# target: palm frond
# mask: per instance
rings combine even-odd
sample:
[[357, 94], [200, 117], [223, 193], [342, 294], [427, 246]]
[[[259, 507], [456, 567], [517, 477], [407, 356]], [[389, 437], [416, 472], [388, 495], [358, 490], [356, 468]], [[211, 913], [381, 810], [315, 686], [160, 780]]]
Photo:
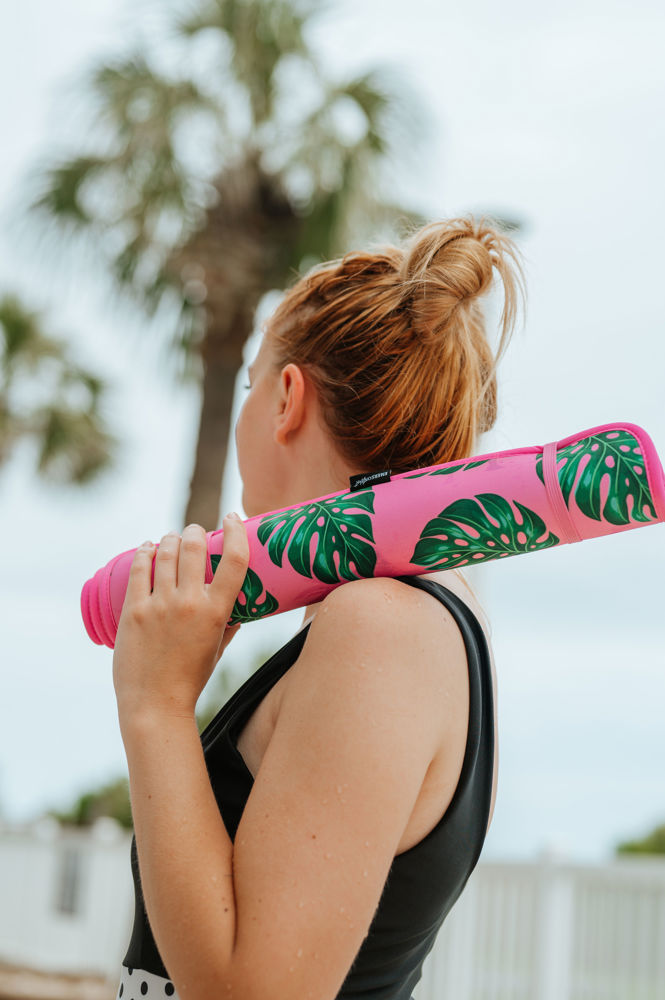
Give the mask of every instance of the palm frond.
[[102, 473], [114, 466], [119, 439], [101, 426], [94, 408], [83, 410], [69, 407], [62, 403], [55, 402], [36, 409], [30, 420], [31, 430], [39, 436], [39, 448], [37, 471], [44, 480], [56, 485], [70, 485], [83, 486], [99, 478]]
[[[15, 294], [6, 293], [0, 300], [0, 465], [9, 458], [12, 448], [20, 439], [30, 436], [36, 439], [39, 450], [37, 471], [44, 479], [54, 483], [84, 485], [95, 479], [114, 463], [119, 440], [108, 431], [100, 410], [103, 395], [107, 387], [103, 379], [70, 359], [67, 342], [50, 336], [42, 329], [41, 313], [27, 307]], [[46, 401], [26, 407], [25, 400], [20, 403], [16, 387], [30, 382], [30, 377], [42, 396], [47, 395]]]
[[151, 66], [143, 53], [139, 52], [126, 57], [100, 65], [90, 72], [87, 84], [97, 104], [97, 120], [111, 124], [114, 142], [125, 142], [130, 149], [138, 145], [161, 147], [167, 143], [179, 116], [202, 110], [219, 114], [219, 105], [190, 79], [171, 79], [159, 73]]
[[166, 285], [158, 277], [164, 260], [185, 235], [202, 223], [212, 187], [204, 177], [200, 177], [182, 160], [183, 140], [180, 129], [189, 126], [197, 113], [213, 114], [212, 121], [221, 128], [225, 119], [223, 107], [189, 80], [172, 80], [155, 71], [142, 53], [98, 66], [90, 72], [87, 85], [93, 97], [94, 111], [93, 133], [106, 148], [101, 153], [78, 155], [34, 172], [26, 215], [40, 223], [43, 239], [51, 238], [53, 250], [60, 256], [63, 238], [72, 243], [76, 236], [86, 259], [104, 259], [115, 285], [125, 289], [138, 305], [154, 312], [156, 291]]
[[276, 92], [275, 77], [280, 62], [291, 57], [311, 58], [304, 36], [304, 29], [309, 19], [329, 6], [320, 0], [205, 0], [186, 13], [174, 19], [174, 32], [184, 38], [191, 38], [205, 31], [217, 32], [226, 41], [229, 48], [229, 66], [235, 82], [241, 86], [247, 95], [251, 118], [251, 134], [272, 118], [275, 108]]
[[57, 220], [65, 226], [69, 224], [72, 228], [87, 227], [95, 224], [94, 216], [85, 205], [82, 199], [82, 193], [85, 186], [89, 181], [108, 170], [108, 162], [105, 157], [85, 155], [75, 157], [69, 160], [62, 160], [49, 168], [40, 176], [38, 182], [41, 190], [37, 193], [29, 207], [30, 212], [44, 215], [47, 220]]
[[[390, 238], [400, 226], [425, 221], [417, 210], [395, 205], [390, 195], [393, 185], [387, 172], [391, 163], [408, 161], [410, 152], [414, 153], [427, 126], [427, 118], [418, 101], [398, 74], [384, 67], [374, 69], [342, 82], [323, 82], [325, 88], [320, 101], [301, 121], [293, 124], [291, 134], [281, 136], [285, 152], [275, 166], [289, 185], [295, 181], [307, 194], [295, 197], [304, 220], [295, 256], [327, 258], [339, 256], [356, 241], [379, 236]], [[352, 124], [346, 135], [343, 127], [345, 119]]]
[[13, 293], [7, 293], [0, 300], [0, 345], [2, 349], [0, 363], [5, 374], [20, 369], [31, 373], [46, 359], [64, 360], [66, 349], [64, 344], [44, 334], [41, 328], [41, 315], [39, 311], [28, 309]]

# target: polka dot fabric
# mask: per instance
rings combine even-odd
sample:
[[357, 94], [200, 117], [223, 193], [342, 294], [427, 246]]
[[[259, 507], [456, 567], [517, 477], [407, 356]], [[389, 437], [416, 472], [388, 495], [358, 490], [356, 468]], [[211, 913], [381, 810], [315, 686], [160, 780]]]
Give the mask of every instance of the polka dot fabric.
[[164, 1000], [168, 998], [179, 1000], [178, 995], [173, 984], [170, 980], [144, 970], [131, 968], [123, 965], [121, 969], [121, 975], [116, 1000], [141, 1000], [146, 997], [150, 1000]]

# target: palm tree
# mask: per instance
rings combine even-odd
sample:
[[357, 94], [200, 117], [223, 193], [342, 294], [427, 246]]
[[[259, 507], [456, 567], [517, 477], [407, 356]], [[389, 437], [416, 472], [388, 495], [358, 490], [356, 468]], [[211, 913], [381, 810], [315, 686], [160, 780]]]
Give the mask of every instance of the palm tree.
[[158, 71], [141, 51], [93, 68], [86, 85], [95, 102], [94, 119], [88, 134], [95, 147], [38, 171], [28, 213], [58, 237], [79, 236], [104, 257], [114, 291], [120, 291], [171, 334], [163, 355], [179, 362], [177, 381], [198, 381], [202, 386], [198, 443], [183, 523], [198, 522], [208, 530], [217, 528], [235, 382], [259, 302], [268, 290], [282, 290], [303, 266], [342, 254], [355, 240], [393, 230], [398, 223], [424, 222], [418, 213], [401, 208], [382, 195], [380, 180], [386, 165], [412, 151], [426, 119], [402, 81], [397, 84], [386, 70], [375, 69], [340, 83], [326, 79], [306, 41], [304, 30], [323, 6], [320, 0], [200, 0], [195, 8], [170, 21], [171, 36], [184, 50], [187, 73]]
[[[107, 430], [100, 408], [106, 385], [100, 377], [84, 369], [69, 358], [67, 345], [43, 332], [41, 314], [29, 310], [14, 294], [5, 294], [0, 300], [0, 467], [8, 461], [14, 448], [22, 439], [31, 438], [38, 443], [37, 474], [47, 483], [83, 486], [97, 478], [112, 465], [119, 441]], [[27, 403], [25, 399], [41, 395], [42, 399]]]

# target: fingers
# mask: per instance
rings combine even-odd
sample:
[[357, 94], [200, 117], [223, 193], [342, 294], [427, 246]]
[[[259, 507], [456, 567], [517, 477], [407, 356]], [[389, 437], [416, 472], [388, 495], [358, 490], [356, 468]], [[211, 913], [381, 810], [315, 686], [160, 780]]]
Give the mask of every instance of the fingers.
[[204, 584], [207, 558], [207, 538], [205, 530], [200, 524], [191, 523], [184, 528], [180, 542], [177, 576], [177, 588], [183, 592], [188, 591], [192, 595], [200, 591]]
[[[205, 578], [207, 555], [207, 537], [204, 528], [197, 524], [188, 524], [183, 531], [182, 537], [173, 530], [162, 537], [155, 558], [154, 585], [153, 593], [167, 592], [175, 589], [194, 592], [201, 587]], [[249, 563], [249, 544], [245, 526], [241, 518], [228, 515], [223, 519], [224, 533], [222, 555], [210, 586], [225, 622], [230, 617], [236, 597], [242, 588]], [[128, 591], [138, 597], [150, 594], [151, 581], [150, 569], [155, 546], [146, 549], [142, 546], [136, 551], [131, 570]]]
[[152, 542], [145, 542], [135, 550], [132, 561], [126, 591], [124, 604], [128, 600], [133, 601], [150, 594], [151, 586], [151, 569], [155, 546]]
[[249, 545], [246, 529], [243, 520], [226, 515], [223, 520], [224, 535], [222, 555], [210, 587], [218, 596], [223, 609], [228, 606], [227, 620], [230, 615], [237, 596], [241, 589], [246, 575], [249, 562]]
[[178, 560], [181, 541], [180, 536], [176, 531], [171, 531], [162, 537], [155, 559], [154, 592], [158, 593], [161, 589], [168, 590], [175, 588], [178, 578]]

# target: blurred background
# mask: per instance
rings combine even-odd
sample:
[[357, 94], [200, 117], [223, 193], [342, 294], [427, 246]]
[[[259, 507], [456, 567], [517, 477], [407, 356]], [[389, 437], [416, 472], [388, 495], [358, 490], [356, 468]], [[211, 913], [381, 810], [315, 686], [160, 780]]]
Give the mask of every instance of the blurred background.
[[[106, 816], [130, 830], [125, 764], [111, 675], [112, 651], [89, 641], [79, 611], [80, 588], [111, 556], [194, 520], [213, 530], [230, 509], [244, 514], [232, 431], [261, 334], [256, 331], [299, 272], [346, 250], [398, 237], [404, 224], [469, 213], [491, 215], [518, 244], [526, 262], [528, 311], [499, 368], [499, 418], [477, 453], [542, 444], [609, 421], [642, 425], [665, 457], [662, 293], [665, 142], [665, 9], [647, 0], [626, 4], [585, 0], [552, 5], [435, 2], [230, 0], [121, 4], [103, 0], [26, 0], [4, 16], [0, 44], [0, 135], [0, 506], [5, 527], [0, 585], [0, 818], [7, 829], [53, 830], [52, 821], [81, 832]], [[499, 865], [557, 858], [579, 865], [600, 865], [628, 852], [665, 853], [665, 669], [662, 572], [665, 530], [652, 526], [471, 568], [467, 574], [490, 618], [497, 669], [500, 761], [498, 800], [482, 861]], [[300, 609], [243, 626], [198, 702], [201, 727], [252, 671], [301, 626]], [[501, 289], [488, 306], [488, 336], [496, 346]]]

